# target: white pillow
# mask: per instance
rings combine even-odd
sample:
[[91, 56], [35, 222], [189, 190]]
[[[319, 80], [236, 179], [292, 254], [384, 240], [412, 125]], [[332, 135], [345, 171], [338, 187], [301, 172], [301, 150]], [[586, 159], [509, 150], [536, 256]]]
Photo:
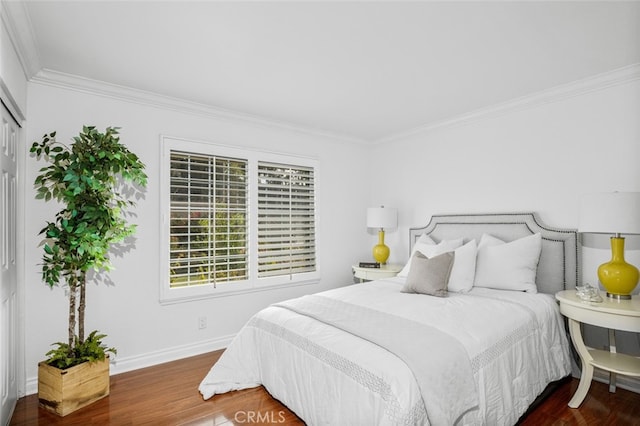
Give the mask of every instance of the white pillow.
[[416, 242], [417, 243], [424, 243], [434, 245], [438, 244], [427, 234], [422, 234], [418, 239]]
[[425, 256], [429, 258], [448, 252], [453, 251], [462, 245], [463, 239], [461, 238], [453, 240], [443, 240], [437, 244], [427, 235], [423, 234], [417, 241], [414, 246], [408, 262], [407, 263], [397, 276], [402, 277], [406, 277], [408, 276], [413, 256], [416, 252], [420, 252]]
[[478, 245], [474, 286], [508, 290], [524, 291], [532, 293], [538, 293], [535, 281], [537, 267], [541, 251], [542, 243], [541, 235], [538, 233], [507, 243], [491, 235], [483, 234]]
[[453, 267], [449, 279], [448, 290], [454, 292], [466, 293], [472, 289], [474, 281], [476, 266], [477, 245], [475, 239], [454, 250], [455, 251], [455, 255]]

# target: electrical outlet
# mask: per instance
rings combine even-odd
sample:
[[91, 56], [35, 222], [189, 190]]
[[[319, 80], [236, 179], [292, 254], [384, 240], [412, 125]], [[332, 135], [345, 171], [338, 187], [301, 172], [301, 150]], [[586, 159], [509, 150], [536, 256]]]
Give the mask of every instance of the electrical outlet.
[[199, 317], [198, 320], [198, 327], [199, 329], [203, 329], [207, 328], [207, 318], [205, 317]]

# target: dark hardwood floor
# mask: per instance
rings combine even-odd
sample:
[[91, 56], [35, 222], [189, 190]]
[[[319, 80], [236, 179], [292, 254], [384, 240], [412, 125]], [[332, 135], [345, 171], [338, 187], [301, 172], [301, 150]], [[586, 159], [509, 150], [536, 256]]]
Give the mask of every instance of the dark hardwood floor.
[[[223, 351], [217, 351], [182, 360], [112, 376], [111, 381], [111, 392], [109, 396], [83, 409], [62, 418], [38, 408], [37, 395], [30, 395], [19, 400], [10, 425], [76, 425], [80, 426], [97, 425], [179, 425], [200, 426], [274, 424], [304, 424], [299, 418], [267, 393], [262, 387], [215, 396], [204, 402], [197, 389], [199, 383]], [[594, 382], [587, 397], [579, 409], [571, 409], [566, 405], [578, 385], [577, 379], [564, 380], [556, 391], [520, 422], [521, 426], [609, 425], [613, 426], [640, 425], [640, 395], [620, 389], [614, 394], [609, 393], [607, 385]]]

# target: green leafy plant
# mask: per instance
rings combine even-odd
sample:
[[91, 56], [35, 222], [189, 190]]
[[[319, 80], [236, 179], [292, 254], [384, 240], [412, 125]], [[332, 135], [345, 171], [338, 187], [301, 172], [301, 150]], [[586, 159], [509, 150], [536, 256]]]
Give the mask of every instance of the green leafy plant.
[[62, 208], [40, 233], [45, 235], [42, 269], [42, 280], [51, 287], [60, 285], [61, 281], [68, 287], [69, 309], [68, 343], [56, 343], [58, 348], [48, 352], [49, 362], [69, 367], [87, 361], [104, 359], [106, 351], [115, 353], [114, 348], [107, 348], [100, 342], [104, 336], [94, 331], [85, 339], [84, 321], [85, 317], [87, 273], [92, 270], [99, 272], [111, 270], [109, 251], [135, 232], [135, 225], [129, 225], [126, 220], [127, 208], [134, 206], [136, 202], [130, 199], [141, 196], [147, 181], [143, 163], [119, 141], [118, 128], [108, 127], [103, 134], [93, 126], [85, 126], [70, 146], [56, 142], [56, 131], [44, 135], [41, 142], [33, 142], [30, 151], [38, 160], [44, 159], [49, 165], [40, 169], [40, 173], [35, 180], [36, 198], [46, 201], [55, 200], [61, 204]]
[[66, 369], [84, 362], [104, 361], [107, 351], [115, 355], [117, 352], [115, 348], [110, 348], [102, 344], [102, 339], [107, 336], [103, 334], [97, 334], [97, 331], [92, 331], [81, 343], [76, 335], [73, 343], [75, 344], [71, 347], [68, 343], [58, 342], [53, 344], [56, 348], [49, 351], [46, 355], [48, 358], [47, 363], [59, 369]]

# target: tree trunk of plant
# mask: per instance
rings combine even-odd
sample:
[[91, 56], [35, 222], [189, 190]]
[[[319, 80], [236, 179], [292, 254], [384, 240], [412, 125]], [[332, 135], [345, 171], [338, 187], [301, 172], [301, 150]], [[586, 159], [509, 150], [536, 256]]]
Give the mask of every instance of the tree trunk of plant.
[[69, 350], [71, 351], [74, 345], [74, 341], [76, 324], [76, 285], [75, 278], [71, 274], [69, 277], [69, 313], [68, 336]]
[[85, 333], [84, 327], [85, 321], [85, 312], [86, 302], [85, 298], [86, 282], [86, 272], [81, 272], [78, 285], [80, 289], [80, 297], [78, 311], [78, 334], [79, 342], [81, 345], [84, 341]]

